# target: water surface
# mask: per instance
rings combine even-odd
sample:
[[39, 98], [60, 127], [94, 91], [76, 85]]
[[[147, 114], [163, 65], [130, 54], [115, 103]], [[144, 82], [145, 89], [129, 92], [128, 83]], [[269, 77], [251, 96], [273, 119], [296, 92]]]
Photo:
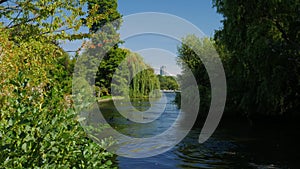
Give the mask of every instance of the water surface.
[[[255, 168], [259, 169], [294, 168], [298, 168], [299, 152], [298, 139], [296, 139], [298, 135], [298, 126], [276, 126], [254, 129], [245, 121], [233, 119], [222, 119], [221, 123], [211, 138], [202, 145], [197, 142], [201, 128], [194, 127], [187, 136], [178, 144], [167, 152], [153, 157], [137, 159], [121, 157], [117, 157], [116, 162], [121, 169], [162, 169], [177, 168], [181, 169], [202, 168]], [[167, 100], [155, 102], [160, 103], [165, 105], [164, 111], [161, 113], [153, 111], [153, 116], [148, 114], [146, 118], [155, 119], [149, 123], [135, 123], [124, 117], [115, 109], [112, 101], [100, 103], [100, 108], [103, 115], [113, 128], [126, 135], [139, 138], [152, 137], [165, 131], [174, 123], [181, 112], [173, 102], [175, 95], [174, 93], [167, 93]], [[137, 110], [148, 110], [150, 105], [147, 100], [133, 99], [131, 102]], [[173, 140], [171, 135], [162, 140], [157, 140], [157, 144], [166, 145]], [[132, 111], [125, 102], [123, 108], [128, 112]]]

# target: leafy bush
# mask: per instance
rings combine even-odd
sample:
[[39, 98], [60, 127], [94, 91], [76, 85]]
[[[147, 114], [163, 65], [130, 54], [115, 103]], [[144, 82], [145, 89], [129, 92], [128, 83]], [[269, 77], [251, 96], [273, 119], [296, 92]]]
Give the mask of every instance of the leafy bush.
[[66, 78], [68, 73], [65, 66], [60, 61], [67, 55], [58, 47], [45, 39], [38, 39], [31, 38], [24, 42], [16, 43], [9, 40], [9, 33], [3, 29], [0, 32], [0, 117], [0, 168], [108, 168], [112, 167], [112, 162], [113, 154], [106, 152], [99, 146], [90, 139], [86, 135], [76, 118], [77, 117], [70, 104], [66, 104], [66, 96], [70, 90], [71, 78]]

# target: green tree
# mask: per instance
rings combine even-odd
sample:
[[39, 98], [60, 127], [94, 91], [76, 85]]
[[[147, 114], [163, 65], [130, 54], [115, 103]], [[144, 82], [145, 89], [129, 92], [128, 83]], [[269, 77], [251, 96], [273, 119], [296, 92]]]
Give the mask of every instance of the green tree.
[[[90, 32], [97, 34], [96, 37], [92, 37], [90, 47], [87, 51], [90, 59], [85, 59], [92, 64], [97, 63], [98, 65], [98, 61], [101, 60], [95, 77], [90, 77], [89, 79], [95, 79], [95, 87], [98, 96], [103, 96], [111, 94], [111, 83], [112, 77], [117, 68], [126, 55], [125, 50], [119, 48], [118, 46], [121, 42], [119, 38], [119, 34], [116, 32], [119, 30], [121, 23], [121, 15], [117, 9], [117, 0], [88, 0], [88, 9], [90, 15], [97, 15], [99, 18], [93, 18], [93, 20], [89, 20], [91, 24], [90, 27]], [[86, 74], [93, 75], [95, 70], [92, 70]], [[91, 61], [95, 59], [95, 61]]]
[[176, 77], [168, 76], [164, 76], [158, 75], [159, 80], [160, 84], [160, 89], [163, 90], [178, 90], [179, 88], [179, 86], [175, 78]]
[[121, 63], [126, 57], [129, 52], [129, 51], [116, 47], [114, 47], [107, 53], [101, 61], [96, 75], [96, 85], [100, 87], [100, 88], [104, 88], [107, 89], [108, 93], [111, 93], [111, 85], [112, 79], [117, 69]]
[[155, 97], [160, 96], [158, 91], [159, 87], [159, 81], [152, 68], [144, 62], [142, 57], [139, 54], [130, 52], [131, 51], [126, 50], [127, 52], [126, 58], [124, 60], [120, 65], [114, 75], [114, 80], [112, 84], [114, 95], [119, 94], [122, 96], [126, 95], [132, 98]]
[[106, 27], [109, 23], [115, 30], [118, 30], [120, 28], [121, 22], [121, 14], [118, 12], [117, 7], [117, 0], [88, 0], [88, 8], [91, 14], [93, 15], [97, 14], [104, 17], [95, 18], [91, 26], [90, 31], [93, 32], [101, 31], [102, 28], [106, 25]]
[[[213, 62], [215, 57], [216, 58], [219, 56], [215, 51], [214, 41], [208, 38], [204, 38], [200, 39], [194, 35], [188, 35], [187, 37], [183, 38], [182, 43], [178, 48], [178, 63], [182, 68], [182, 74], [178, 78], [180, 85], [181, 90], [185, 90], [191, 87], [190, 80], [193, 77], [189, 77], [193, 75], [196, 80], [201, 97], [200, 108], [200, 114], [205, 115], [208, 111], [210, 103], [210, 94], [211, 89], [208, 75], [205, 67], [202, 61], [208, 61]], [[193, 103], [193, 96], [192, 98], [193, 92], [191, 95], [185, 96], [181, 96], [181, 98], [186, 100], [185, 102]], [[203, 60], [199, 59], [202, 58]]]
[[223, 14], [224, 18], [223, 23], [223, 29], [216, 32], [215, 39], [219, 47], [225, 50], [221, 53], [227, 58], [226, 63], [226, 73], [230, 76], [229, 83], [230, 92], [229, 95], [235, 99], [230, 102], [238, 107], [248, 116], [265, 115], [272, 115], [287, 114], [295, 112], [299, 109], [299, 83], [300, 85], [299, 77], [300, 31], [299, 27], [300, 23], [300, 1], [281, 0], [263, 1], [264, 0], [252, 1], [236, 1], [214, 0], [214, 3], [219, 13]]

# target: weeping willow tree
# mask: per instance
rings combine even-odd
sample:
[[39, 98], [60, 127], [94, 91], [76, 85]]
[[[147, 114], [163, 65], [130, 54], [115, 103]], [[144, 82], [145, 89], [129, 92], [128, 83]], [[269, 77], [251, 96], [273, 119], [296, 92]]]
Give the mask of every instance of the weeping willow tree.
[[143, 59], [139, 54], [130, 52], [128, 51], [126, 57], [120, 65], [114, 75], [113, 80], [111, 86], [113, 95], [129, 96], [131, 98], [155, 97], [160, 96], [159, 90], [160, 86], [159, 80], [155, 74], [153, 69], [145, 63]]

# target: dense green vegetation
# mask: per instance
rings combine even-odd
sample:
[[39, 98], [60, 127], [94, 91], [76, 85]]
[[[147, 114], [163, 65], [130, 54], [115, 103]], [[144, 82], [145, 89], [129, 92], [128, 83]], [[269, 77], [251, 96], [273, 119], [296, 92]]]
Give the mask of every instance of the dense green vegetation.
[[229, 82], [229, 92], [230, 104], [235, 106], [237, 111], [241, 111], [248, 116], [265, 115], [287, 115], [295, 113], [299, 110], [300, 102], [299, 98], [300, 78], [300, 66], [299, 62], [300, 48], [300, 10], [300, 5], [299, 1], [282, 0], [262, 1], [264, 0], [252, 1], [231, 1], [215, 0], [214, 2], [217, 8], [218, 12], [224, 15], [224, 25], [223, 29], [216, 32], [215, 39], [218, 46], [225, 58], [224, 62]]
[[[300, 5], [299, 1], [291, 1], [287, 0], [279, 1], [235, 1], [215, 0], [214, 3], [219, 13], [223, 14], [224, 18], [223, 23], [223, 29], [216, 31], [214, 40], [204, 39], [199, 39], [193, 36], [186, 37], [178, 49], [179, 57], [179, 64], [183, 65], [183, 79], [187, 70], [190, 68], [196, 78], [201, 96], [201, 111], [207, 111], [210, 100], [210, 87], [208, 77], [201, 61], [196, 55], [196, 51], [201, 53], [205, 56], [213, 58], [211, 49], [215, 47], [221, 58], [226, 72], [228, 88], [228, 94], [226, 108], [226, 113], [237, 113], [253, 119], [263, 116], [289, 116], [297, 115], [297, 110], [299, 110], [300, 68], [299, 60], [300, 50], [300, 26], [300, 14], [299, 10]], [[186, 88], [184, 82], [180, 88]]]
[[[113, 27], [115, 29], [113, 30], [118, 30], [120, 28], [121, 22], [121, 15], [117, 9], [117, 0], [88, 0], [88, 7], [89, 11], [94, 11], [89, 14], [92, 16], [96, 14], [97, 15], [102, 17], [93, 18], [96, 19], [90, 23], [92, 23], [90, 27], [90, 32], [94, 32], [101, 31], [102, 28], [103, 30], [103, 27], [108, 25]], [[113, 32], [113, 34], [116, 34], [116, 32]], [[85, 22], [87, 21], [89, 20], [85, 20]]]
[[124, 61], [119, 65], [118, 69], [114, 75], [113, 82], [112, 80], [113, 95], [118, 96], [128, 96], [131, 98], [155, 97], [159, 96], [159, 81], [155, 74], [153, 69], [149, 65], [145, 64], [142, 57], [136, 53], [132, 53], [128, 51], [128, 53]]
[[106, 96], [112, 94], [116, 96], [121, 96], [128, 92], [130, 97], [138, 98], [139, 97], [145, 97], [149, 95], [149, 93], [156, 89], [159, 89], [159, 82], [152, 69], [149, 65], [145, 64], [141, 56], [126, 49], [116, 48], [111, 49], [101, 62], [96, 75], [95, 82], [96, 86], [97, 96]]
[[[188, 89], [190, 86], [189, 80], [192, 73], [195, 78], [198, 85], [199, 93], [201, 97], [200, 107], [200, 111], [202, 115], [207, 113], [210, 103], [210, 85], [209, 78], [207, 74], [204, 66], [199, 57], [204, 58], [211, 59], [218, 56], [216, 52], [215, 53], [214, 42], [208, 38], [200, 39], [194, 35], [190, 35], [182, 39], [182, 44], [178, 48], [178, 63], [182, 68], [182, 74], [178, 78], [182, 90]], [[187, 96], [181, 96], [181, 99], [184, 99], [186, 103], [192, 103], [192, 95], [196, 93], [191, 93]], [[176, 100], [180, 100], [178, 97]]]
[[54, 1], [50, 0], [42, 1], [0, 1], [0, 16], [5, 22], [0, 24], [0, 112], [0, 149], [1, 153], [0, 162], [0, 168], [105, 168], [111, 167], [113, 155], [103, 150], [100, 146], [89, 139], [78, 122], [77, 115], [74, 111], [71, 98], [71, 84], [74, 61], [70, 59], [68, 54], [63, 51], [58, 45], [61, 40], [72, 40], [90, 37], [92, 35], [78, 32], [80, 27], [92, 25], [96, 18], [105, 18], [109, 13], [94, 13], [95, 9], [100, 7], [91, 7], [86, 18], [86, 13], [83, 9], [87, 1], [68, 1], [64, 0]]
[[177, 77], [167, 76], [165, 76], [157, 75], [160, 83], [160, 89], [163, 90], [177, 90], [179, 89], [179, 85], [176, 80], [175, 78]]

